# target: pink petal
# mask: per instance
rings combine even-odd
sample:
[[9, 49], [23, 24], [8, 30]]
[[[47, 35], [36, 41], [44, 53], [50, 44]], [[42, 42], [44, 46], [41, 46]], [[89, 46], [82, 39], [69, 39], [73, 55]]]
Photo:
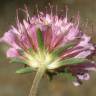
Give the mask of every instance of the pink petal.
[[15, 34], [20, 35], [20, 34], [17, 29], [13, 26], [11, 26], [12, 28], [12, 32]]
[[15, 48], [9, 48], [6, 53], [6, 56], [9, 58], [20, 56], [19, 55], [18, 49], [17, 51]]
[[38, 47], [37, 37], [36, 32], [37, 29], [35, 25], [34, 25], [30, 26], [30, 28], [28, 29], [28, 33], [30, 37], [31, 39], [32, 37], [32, 41], [35, 48], [37, 49]]
[[96, 68], [95, 67], [91, 67], [89, 68], [85, 68], [86, 70], [91, 71], [96, 71]]
[[29, 23], [25, 20], [23, 20], [24, 25], [26, 29], [29, 27]]
[[47, 14], [46, 13], [46, 18], [45, 22], [47, 22], [49, 24], [53, 23], [52, 22], [51, 16]]
[[77, 38], [77, 36], [80, 31], [78, 30], [76, 26], [74, 27], [73, 27], [70, 29], [68, 33], [65, 37], [67, 40], [75, 40], [73, 39]]
[[78, 45], [76, 46], [81, 46], [87, 49], [94, 50], [94, 46], [90, 43], [89, 43], [91, 38], [85, 34], [84, 34], [81, 39], [82, 39]]
[[17, 49], [20, 47], [16, 44], [15, 40], [16, 38], [15, 34], [14, 34], [12, 29], [10, 30], [4, 34], [2, 38], [0, 38], [0, 42], [4, 42], [13, 47]]
[[82, 48], [79, 49], [78, 47], [78, 49], [76, 48], [72, 50], [69, 50], [65, 52], [61, 55], [61, 58], [73, 56], [72, 57], [74, 57], [74, 55], [76, 55], [85, 50]]
[[[66, 25], [65, 24], [61, 26], [61, 30], [64, 34], [66, 31], [68, 31], [69, 28], [72, 27], [73, 25], [72, 23], [67, 23]], [[65, 26], [65, 27], [64, 27]]]
[[87, 73], [83, 74], [85, 75], [77, 75], [77, 77], [81, 80], [89, 80], [90, 78], [89, 74]]
[[20, 42], [22, 42], [25, 47], [26, 45], [26, 48], [31, 48], [32, 44], [31, 46], [31, 43], [28, 38], [26, 32], [25, 34], [21, 34], [23, 35], [19, 38]]
[[90, 50], [86, 50], [88, 51], [83, 51], [79, 53], [79, 54], [74, 57], [75, 58], [85, 58], [90, 55], [91, 55], [92, 51]]

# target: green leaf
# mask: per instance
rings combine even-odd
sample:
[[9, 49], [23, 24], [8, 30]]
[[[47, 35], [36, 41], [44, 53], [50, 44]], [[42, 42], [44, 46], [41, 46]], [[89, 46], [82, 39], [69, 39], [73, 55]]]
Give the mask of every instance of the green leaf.
[[44, 47], [43, 35], [39, 27], [37, 30], [37, 33], [38, 45], [40, 49], [43, 49]]
[[71, 64], [69, 65], [82, 63], [86, 61], [87, 61], [87, 59], [81, 58], [68, 58], [70, 59], [66, 59], [60, 62], [61, 64], [62, 66], [62, 64], [64, 65], [68, 65]]
[[53, 56], [58, 56], [59, 55], [64, 51], [69, 48], [73, 47], [76, 43], [69, 43], [65, 45], [64, 46], [59, 48], [52, 52]]
[[48, 65], [49, 69], [53, 69], [61, 67], [67, 65], [75, 65], [85, 62], [85, 61], [88, 62], [88, 60], [83, 58], [70, 58], [68, 59], [63, 60], [58, 62], [60, 63], [53, 64], [55, 63]]
[[28, 73], [32, 72], [34, 70], [30, 67], [27, 67], [19, 69], [15, 72], [19, 74]]
[[27, 64], [27, 62], [25, 62], [25, 61], [18, 58], [11, 58], [13, 59], [9, 62], [12, 63], [18, 63], [23, 64]]

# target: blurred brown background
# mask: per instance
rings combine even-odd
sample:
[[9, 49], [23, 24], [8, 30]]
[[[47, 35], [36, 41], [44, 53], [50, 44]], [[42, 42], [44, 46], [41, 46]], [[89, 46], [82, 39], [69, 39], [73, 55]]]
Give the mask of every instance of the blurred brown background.
[[[9, 29], [12, 24], [15, 24], [16, 14], [16, 9], [19, 8], [23, 8], [25, 3], [31, 11], [32, 14], [36, 13], [36, 4], [37, 4], [39, 8], [37, 9], [45, 11], [45, 7], [47, 6], [48, 8], [48, 4], [50, 1], [51, 5], [58, 6], [58, 10], [60, 10], [64, 9], [64, 5], [68, 5], [69, 9], [69, 12], [70, 16], [76, 14], [76, 13], [79, 9], [80, 13], [81, 19], [83, 23], [86, 23], [87, 18], [89, 23], [88, 22], [89, 27], [85, 30], [88, 34], [92, 36], [93, 41], [96, 42], [96, 27], [95, 29], [96, 23], [96, 0], [0, 0], [0, 36]], [[5, 54], [4, 54], [7, 47], [6, 45], [2, 44], [0, 44], [0, 96], [28, 96], [28, 94], [30, 90], [35, 73], [26, 74], [22, 75], [15, 74], [15, 70], [21, 67], [21, 65], [19, 64], [10, 64], [8, 59], [6, 59]], [[53, 81], [51, 82], [50, 82], [45, 78], [42, 79], [38, 90], [38, 95], [36, 96], [96, 96], [96, 73], [91, 72], [92, 75], [90, 76], [92, 77], [89, 81], [85, 81], [80, 87], [77, 87], [73, 86], [72, 82], [63, 77], [55, 77]], [[60, 14], [62, 13], [62, 15], [64, 14], [62, 11]], [[92, 30], [93, 27], [93, 32]]]

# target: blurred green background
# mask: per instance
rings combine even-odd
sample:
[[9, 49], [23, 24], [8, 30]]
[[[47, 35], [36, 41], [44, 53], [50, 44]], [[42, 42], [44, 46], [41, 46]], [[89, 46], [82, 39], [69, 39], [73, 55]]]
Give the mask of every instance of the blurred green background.
[[[16, 14], [16, 9], [19, 8], [24, 8], [24, 4], [26, 4], [31, 11], [29, 12], [32, 14], [36, 13], [36, 5], [38, 5], [38, 9], [41, 10], [45, 11], [46, 7], [46, 5], [49, 10], [48, 4], [51, 3], [51, 5], [58, 6], [59, 13], [57, 14], [61, 14], [64, 15], [64, 12], [61, 10], [64, 10], [65, 5], [68, 5], [69, 9], [68, 15], [69, 13], [71, 17], [72, 16], [77, 14], [75, 13], [79, 10], [82, 22], [81, 23], [85, 24], [87, 19], [88, 19], [88, 27], [84, 28], [84, 31], [88, 33], [88, 34], [92, 36], [92, 39], [95, 43], [96, 41], [96, 37], [95, 39], [96, 33], [96, 0], [0, 0], [0, 36], [9, 29], [11, 25], [15, 24]], [[15, 74], [15, 70], [21, 67], [21, 65], [19, 64], [10, 64], [8, 59], [5, 56], [5, 51], [7, 47], [6, 45], [2, 44], [0, 44], [0, 96], [28, 96], [28, 94], [30, 90], [35, 73], [25, 74], [21, 75]], [[55, 77], [52, 82], [49, 82], [46, 77], [46, 76], [41, 80], [40, 85], [38, 89], [38, 93], [37, 96], [96, 96], [96, 75], [93, 71], [91, 76], [92, 78], [88, 81], [84, 81], [83, 85], [82, 85], [78, 87], [73, 86], [72, 82], [63, 77]]]

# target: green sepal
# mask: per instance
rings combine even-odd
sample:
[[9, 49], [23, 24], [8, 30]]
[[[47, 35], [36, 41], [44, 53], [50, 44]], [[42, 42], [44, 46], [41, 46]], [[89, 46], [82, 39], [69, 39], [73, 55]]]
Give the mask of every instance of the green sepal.
[[66, 44], [63, 46], [59, 48], [52, 52], [53, 57], [54, 56], [58, 56], [59, 55], [64, 51], [69, 48], [75, 47], [73, 46], [77, 43], [69, 43], [67, 44]]
[[76, 65], [82, 63], [89, 60], [82, 58], [70, 58], [68, 59], [67, 59], [60, 61], [60, 65], [59, 63], [60, 66], [67, 65]]
[[43, 35], [40, 29], [41, 28], [38, 28], [36, 34], [37, 32], [37, 36], [38, 44], [39, 48], [42, 49], [44, 48], [44, 44]]
[[18, 63], [23, 64], [27, 64], [27, 62], [18, 58], [12, 58], [10, 62], [11, 63]]
[[50, 64], [49, 67], [48, 65], [49, 69], [55, 69], [63, 66], [70, 65], [75, 65], [80, 64], [85, 62], [89, 62], [89, 60], [88, 59], [80, 58], [69, 58], [61, 61], [57, 61], [59, 62], [53, 65], [54, 64]]
[[62, 72], [63, 73], [59, 73], [56, 75], [67, 78], [69, 80], [75, 80], [77, 78], [70, 73]]
[[27, 67], [19, 69], [15, 72], [19, 74], [28, 73], [32, 72], [34, 70], [30, 67]]

